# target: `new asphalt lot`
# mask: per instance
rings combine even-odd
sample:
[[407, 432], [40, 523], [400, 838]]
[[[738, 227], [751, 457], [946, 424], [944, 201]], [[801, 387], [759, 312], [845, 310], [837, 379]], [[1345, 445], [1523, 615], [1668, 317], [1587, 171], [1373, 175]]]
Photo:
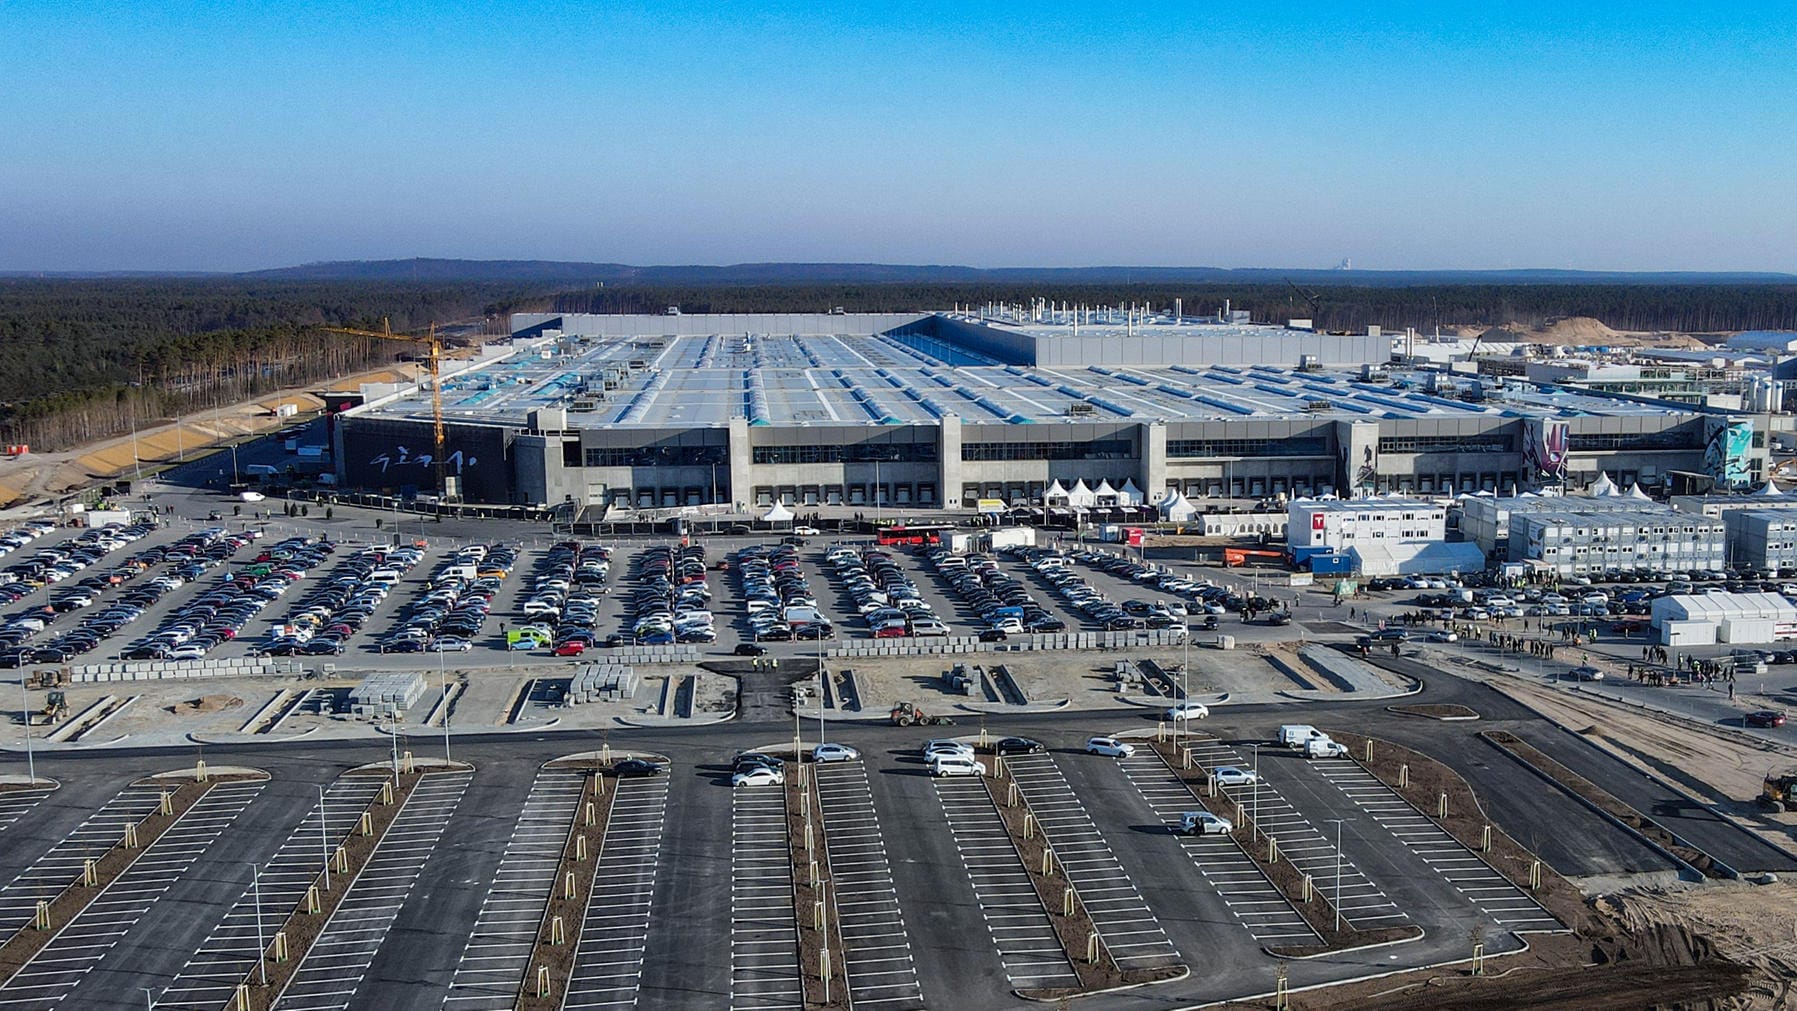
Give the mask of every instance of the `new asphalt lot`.
[[[788, 725], [737, 722], [694, 732], [613, 729], [611, 745], [654, 750], [672, 759], [666, 778], [629, 784], [613, 814], [589, 922], [598, 932], [577, 961], [596, 1007], [635, 993], [638, 1007], [780, 1006], [793, 990], [797, 962], [784, 921], [779, 791], [729, 788], [729, 754], [786, 737]], [[892, 1006], [1026, 1007], [1008, 989], [1066, 973], [1041, 919], [966, 782], [930, 781], [913, 756], [926, 731], [836, 724], [831, 736], [862, 749], [863, 761], [826, 772], [825, 825], [845, 904], [851, 982], [869, 999], [893, 997]], [[477, 981], [502, 992], [520, 965], [502, 930], [526, 926], [541, 906], [531, 895], [566, 797], [543, 786], [542, 762], [593, 746], [590, 733], [458, 735], [454, 757], [476, 766], [472, 777], [432, 776], [341, 912], [285, 1007], [458, 1006], [478, 952], [502, 955], [503, 971]], [[1091, 999], [1092, 1008], [1155, 1008], [1270, 990], [1276, 964], [1261, 948], [1302, 929], [1219, 838], [1182, 840], [1167, 825], [1187, 805], [1140, 755], [1125, 763], [1082, 753], [1085, 736], [1142, 726], [1135, 712], [1038, 715], [989, 721], [990, 730], [1039, 737], [1052, 751], [1023, 762], [1018, 778], [1114, 947], [1193, 966], [1188, 980]], [[1326, 894], [1333, 894], [1334, 819], [1342, 819], [1343, 907], [1377, 925], [1412, 921], [1426, 930], [1423, 939], [1389, 948], [1287, 964], [1294, 986], [1461, 958], [1474, 926], [1494, 953], [1517, 946], [1512, 930], [1555, 929], [1529, 902], [1343, 762], [1306, 762], [1265, 744], [1291, 707], [1223, 707], [1200, 727], [1240, 758], [1259, 740], [1264, 816], [1290, 836]], [[264, 873], [264, 900], [291, 905], [295, 883], [316, 870], [317, 784], [332, 786], [349, 766], [384, 759], [380, 746], [299, 742], [206, 749], [208, 762], [265, 768], [273, 778], [208, 840], [193, 841], [148, 914], [126, 925], [66, 987], [68, 1006], [136, 1008], [146, 986], [176, 1006], [211, 958], [221, 978], [244, 969], [251, 865]], [[1470, 704], [1485, 718], [1469, 726], [1392, 715], [1377, 703], [1319, 702], [1302, 709], [1306, 723], [1357, 729], [1440, 757], [1470, 779], [1499, 827], [1539, 846], [1553, 866], [1573, 875], [1669, 875], [1674, 864], [1543, 782], [1475, 735], [1478, 729], [1510, 728], [1649, 811], [1690, 822], [1682, 832], [1740, 870], [1791, 870], [1797, 862], [1639, 777], [1480, 685], [1427, 673], [1424, 700]], [[63, 783], [3, 831], [0, 909], [11, 908], [56, 875], [78, 873], [77, 850], [117, 838], [136, 776], [190, 764], [192, 752], [97, 750], [40, 756], [40, 772]], [[421, 754], [441, 745], [420, 739], [409, 744]]]

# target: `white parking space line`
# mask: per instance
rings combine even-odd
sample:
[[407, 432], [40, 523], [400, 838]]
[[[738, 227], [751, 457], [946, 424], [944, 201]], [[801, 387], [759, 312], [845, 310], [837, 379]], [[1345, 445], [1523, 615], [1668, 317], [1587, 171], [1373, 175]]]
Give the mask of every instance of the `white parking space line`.
[[577, 949], [571, 978], [563, 1005], [565, 1009], [635, 1007], [650, 920], [651, 901], [658, 868], [668, 789], [667, 776], [621, 780], [617, 784]]
[[[1230, 838], [1181, 836], [1182, 848], [1240, 923], [1256, 940], [1280, 946], [1320, 943], [1320, 938], [1253, 860]], [[1145, 749], [1117, 762], [1125, 775], [1170, 831], [1177, 826], [1183, 813], [1204, 808], [1186, 785], [1166, 764], [1158, 754]]]
[[1497, 925], [1515, 932], [1555, 932], [1567, 929], [1538, 902], [1490, 866], [1484, 860], [1415, 809], [1398, 794], [1355, 762], [1332, 762], [1318, 766], [1321, 774], [1449, 883]]
[[1180, 957], [1156, 919], [1050, 755], [1042, 754], [1009, 758], [1008, 767], [1036, 817], [1059, 862], [1119, 967], [1132, 968], [1176, 964]]
[[468, 771], [427, 774], [418, 784], [305, 958], [275, 1008], [279, 1011], [338, 1011], [349, 1006], [368, 969], [461, 798], [472, 776]]
[[935, 779], [936, 790], [987, 927], [1009, 981], [1018, 988], [1078, 987], [1079, 983], [1035, 889], [983, 784], [969, 778]]
[[732, 790], [731, 1000], [731, 1009], [765, 1011], [802, 1008], [804, 1000], [798, 965], [798, 944], [784, 788], [739, 787]]
[[[1275, 837], [1281, 856], [1302, 872], [1309, 873], [1339, 907], [1343, 917], [1358, 928], [1388, 927], [1411, 919], [1344, 855], [1339, 860], [1334, 842], [1287, 801], [1277, 788], [1263, 779], [1257, 784], [1223, 787], [1225, 793], [1238, 803], [1261, 828], [1262, 835]], [[1196, 735], [1190, 745], [1195, 762], [1208, 769], [1226, 765], [1249, 770], [1251, 766], [1235, 748], [1207, 735]]]
[[16, 822], [53, 791], [39, 788], [15, 790], [0, 792], [0, 832], [4, 830]]
[[28, 867], [0, 892], [0, 936], [9, 936], [33, 922], [38, 901], [50, 901], [81, 876], [86, 859], [100, 857], [123, 838], [127, 826], [140, 822], [158, 807], [161, 790], [149, 787], [128, 787], [115, 796]]
[[585, 780], [579, 772], [546, 769], [539, 772], [526, 797], [453, 976], [443, 1007], [460, 1011], [506, 1011], [514, 1007], [526, 973]]
[[[264, 935], [258, 943], [255, 887], [247, 887], [157, 1001], [157, 1007], [177, 1011], [217, 1011], [231, 1000], [235, 987], [256, 965], [258, 956], [275, 927], [271, 923], [297, 907], [325, 863], [325, 849], [320, 830], [320, 808], [315, 804], [269, 861], [260, 870], [261, 902], [264, 918]], [[333, 848], [355, 827], [360, 814], [379, 791], [380, 780], [373, 777], [345, 777], [325, 789], [324, 833]]]
[[830, 892], [837, 910], [846, 959], [845, 970], [854, 1006], [908, 1011], [925, 1006], [866, 772], [861, 761], [817, 766], [817, 784], [823, 815], [825, 844], [832, 877]]
[[51, 1008], [59, 1004], [149, 910], [161, 896], [179, 880], [262, 791], [263, 782], [220, 782], [189, 809], [128, 868], [0, 989], [0, 1008], [16, 1011]]

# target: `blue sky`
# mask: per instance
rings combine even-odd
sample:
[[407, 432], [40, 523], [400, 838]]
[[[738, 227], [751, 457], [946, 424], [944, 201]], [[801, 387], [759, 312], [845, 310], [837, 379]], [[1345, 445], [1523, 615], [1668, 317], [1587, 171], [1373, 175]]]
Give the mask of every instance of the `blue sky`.
[[1345, 257], [1366, 268], [1503, 267], [1797, 270], [1797, 7], [1791, 4], [1309, 3], [504, 3], [327, 3], [0, 3], [0, 269], [249, 269], [322, 259], [433, 256], [681, 263], [806, 260], [1023, 265], [1134, 264], [1328, 266]]

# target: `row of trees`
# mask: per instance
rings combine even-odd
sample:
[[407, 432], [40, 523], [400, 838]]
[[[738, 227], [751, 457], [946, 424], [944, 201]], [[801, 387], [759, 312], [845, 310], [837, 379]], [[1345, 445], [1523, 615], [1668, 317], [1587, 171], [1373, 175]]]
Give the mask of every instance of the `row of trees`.
[[383, 318], [397, 331], [414, 330], [434, 321], [467, 320], [475, 331], [517, 309], [547, 307], [549, 291], [506, 284], [432, 284], [353, 282], [281, 282], [210, 279], [32, 280], [0, 280], [0, 440], [50, 451], [116, 436], [161, 420], [287, 388], [322, 382], [406, 356], [413, 350], [402, 344], [325, 333], [322, 324], [378, 329]]
[[1274, 284], [1019, 285], [901, 284], [610, 287], [565, 293], [554, 300], [554, 312], [657, 313], [674, 304], [686, 312], [823, 311], [839, 305], [854, 311], [917, 311], [993, 301], [1026, 303], [1035, 298], [1086, 304], [1149, 303], [1164, 309], [1180, 298], [1189, 314], [1212, 314], [1228, 302], [1232, 308], [1248, 310], [1258, 322], [1310, 317], [1325, 330], [1360, 330], [1372, 324], [1395, 330], [1413, 326], [1422, 331], [1513, 323], [1535, 325], [1570, 316], [1592, 316], [1619, 330], [1713, 332], [1759, 329], [1797, 329], [1797, 284], [1480, 284], [1383, 287], [1341, 285], [1316, 288]]

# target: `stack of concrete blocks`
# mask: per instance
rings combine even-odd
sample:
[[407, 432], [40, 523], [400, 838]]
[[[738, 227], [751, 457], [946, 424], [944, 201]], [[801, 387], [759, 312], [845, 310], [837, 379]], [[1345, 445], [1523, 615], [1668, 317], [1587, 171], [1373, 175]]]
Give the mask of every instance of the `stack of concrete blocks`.
[[602, 664], [583, 665], [571, 679], [566, 701], [570, 706], [602, 701], [627, 701], [635, 696], [640, 680], [633, 667], [609, 662]]
[[404, 712], [417, 702], [425, 692], [427, 682], [421, 672], [383, 672], [369, 675], [350, 693], [351, 710], [357, 717], [377, 717], [395, 711]]

